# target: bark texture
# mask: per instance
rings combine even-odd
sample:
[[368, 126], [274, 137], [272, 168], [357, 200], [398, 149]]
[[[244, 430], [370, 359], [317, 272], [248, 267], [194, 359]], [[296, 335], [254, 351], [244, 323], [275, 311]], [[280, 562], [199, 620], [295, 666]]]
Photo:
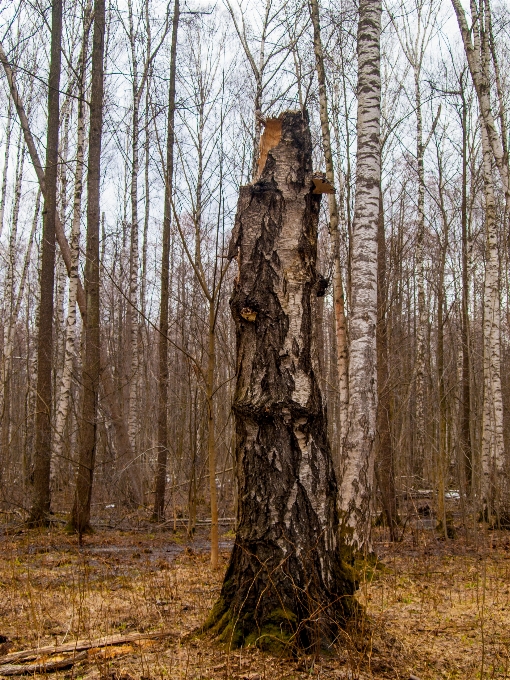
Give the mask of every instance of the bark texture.
[[44, 524], [48, 522], [50, 507], [51, 418], [52, 390], [53, 314], [53, 299], [55, 256], [59, 122], [59, 90], [61, 65], [62, 13], [62, 0], [54, 0], [52, 7], [51, 56], [48, 90], [48, 115], [44, 204], [40, 288], [41, 292], [38, 337], [37, 399], [35, 421], [34, 478], [34, 494], [29, 517], [29, 525]]
[[381, 190], [378, 225], [377, 288], [378, 311], [376, 337], [377, 351], [377, 379], [378, 393], [377, 416], [376, 457], [375, 467], [385, 519], [390, 531], [390, 537], [392, 541], [398, 540], [398, 527], [400, 523], [397, 506], [397, 498], [395, 486], [395, 471], [394, 454], [391, 429], [392, 414], [389, 378], [388, 351], [387, 291], [386, 250], [383, 198]]
[[87, 240], [85, 274], [85, 290], [87, 306], [87, 314], [84, 326], [85, 341], [83, 363], [83, 379], [82, 417], [79, 433], [79, 462], [74, 503], [70, 521], [70, 526], [81, 534], [90, 528], [90, 511], [97, 436], [97, 415], [100, 368], [99, 246], [100, 214], [100, 168], [103, 113], [105, 8], [105, 0], [94, 0], [94, 26], [92, 60], [92, 71], [87, 190], [88, 199], [87, 210]]
[[350, 361], [349, 368], [349, 412], [348, 429], [343, 449], [340, 504], [344, 536], [354, 551], [370, 548], [370, 521], [374, 468], [374, 443], [376, 428], [377, 395], [376, 356], [377, 294], [377, 242], [379, 213], [381, 153], [380, 142], [380, 99], [381, 95], [380, 58], [381, 2], [361, 0], [359, 11], [358, 38], [358, 114], [357, 127], [358, 137], [355, 206], [352, 240], [351, 271]]
[[170, 74], [167, 131], [167, 147], [162, 245], [161, 278], [161, 300], [158, 345], [158, 363], [159, 373], [158, 396], [158, 453], [155, 483], [155, 497], [152, 517], [154, 521], [159, 521], [164, 519], [168, 447], [168, 383], [169, 379], [168, 360], [168, 339], [169, 317], [170, 275], [171, 207], [173, 188], [174, 153], [175, 132], [174, 126], [176, 103], [176, 67], [177, 37], [179, 22], [179, 0], [175, 0], [172, 31]]
[[[340, 401], [338, 416], [338, 426], [340, 446], [339, 454], [341, 458], [341, 448], [345, 434], [347, 420], [349, 396], [348, 389], [348, 360], [347, 327], [340, 252], [339, 211], [335, 192], [328, 195], [329, 203], [329, 232], [334, 265], [333, 284], [338, 380], [338, 386]], [[323, 47], [321, 36], [318, 0], [310, 0], [310, 12], [312, 20], [314, 35], [314, 48], [319, 91], [320, 114], [322, 138], [326, 170], [326, 179], [334, 187], [335, 177], [331, 141]]]
[[496, 214], [496, 205], [492, 172], [492, 157], [486, 130], [482, 123], [482, 141], [485, 205], [486, 258], [484, 288], [483, 357], [483, 378], [484, 382], [483, 397], [481, 463], [481, 497], [483, 514], [490, 521], [494, 515], [498, 518], [503, 513], [503, 519], [507, 522], [507, 483], [505, 465], [505, 451], [503, 431], [503, 405], [501, 385], [500, 306], [500, 295]]
[[55, 439], [53, 447], [52, 464], [56, 469], [62, 459], [64, 448], [64, 432], [68, 414], [71, 395], [73, 366], [76, 350], [77, 297], [79, 278], [80, 229], [85, 148], [85, 75], [92, 8], [90, 4], [86, 6], [79, 66], [79, 94], [77, 118], [77, 136], [75, 177], [70, 249], [71, 253], [71, 269], [69, 274], [68, 314], [66, 319], [65, 334], [64, 364], [60, 384], [60, 388], [56, 411], [55, 428]]
[[228, 257], [238, 257], [239, 271], [231, 301], [237, 340], [237, 380], [233, 406], [237, 434], [236, 457], [239, 491], [237, 536], [221, 594], [205, 626], [234, 646], [253, 643], [269, 649], [290, 643], [309, 645], [334, 638], [336, 628], [353, 610], [354, 578], [341, 559], [338, 539], [337, 490], [319, 384], [316, 338], [317, 230], [320, 196], [314, 193], [311, 160], [311, 140], [306, 114], [287, 112], [281, 115], [282, 132], [280, 142], [269, 151], [264, 169], [257, 182], [241, 187], [236, 220]]

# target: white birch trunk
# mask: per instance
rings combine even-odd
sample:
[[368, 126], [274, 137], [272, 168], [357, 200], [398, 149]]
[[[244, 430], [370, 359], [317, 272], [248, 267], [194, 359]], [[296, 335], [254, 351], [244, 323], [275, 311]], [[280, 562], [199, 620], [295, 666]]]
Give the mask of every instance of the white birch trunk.
[[479, 23], [481, 12], [474, 0], [470, 2], [473, 25], [469, 28], [465, 12], [462, 6], [461, 0], [451, 0], [458, 22], [472, 79], [475, 89], [482, 119], [487, 132], [488, 142], [499, 172], [505, 193], [507, 215], [510, 215], [510, 176], [508, 163], [501, 137], [498, 131], [492, 111], [490, 97], [490, 86], [483, 67], [479, 36]]
[[417, 168], [418, 174], [418, 209], [416, 254], [418, 305], [418, 324], [416, 336], [416, 388], [415, 459], [422, 470], [425, 458], [425, 417], [424, 408], [425, 394], [425, 330], [427, 323], [427, 319], [425, 299], [424, 250], [425, 228], [425, 185], [423, 131], [421, 104], [420, 71], [416, 66], [414, 75], [415, 83]]
[[[85, 148], [86, 107], [83, 101], [85, 93], [85, 66], [87, 58], [92, 7], [89, 0], [85, 9], [83, 27], [83, 33], [79, 64], [79, 74], [76, 151], [76, 160], [74, 180], [73, 206], [70, 249], [71, 261], [69, 273], [68, 306], [64, 336], [64, 361], [59, 383], [59, 389], [56, 409], [51, 472], [52, 482], [56, 477], [56, 471], [62, 458], [64, 443], [64, 430], [68, 415], [71, 394], [73, 366], [76, 354], [77, 306], [77, 297], [79, 278], [79, 256], [81, 217]], [[68, 180], [64, 173], [64, 186]], [[64, 197], [64, 208], [67, 203]]]
[[510, 216], [510, 179], [506, 147], [497, 128], [491, 106], [489, 68], [490, 51], [488, 31], [491, 27], [489, 7], [477, 7], [476, 0], [470, 2], [472, 26], [468, 26], [465, 12], [459, 0], [452, 0], [462, 37], [469, 68], [476, 92], [481, 118], [483, 168], [486, 210], [486, 265], [484, 285], [483, 369], [484, 379], [481, 443], [481, 498], [483, 508], [487, 513], [489, 520], [494, 511], [499, 519], [508, 514], [508, 499], [503, 432], [503, 414], [501, 384], [499, 270], [496, 223], [496, 211], [492, 170], [492, 157], [497, 166], [505, 194], [506, 209], [505, 214], [507, 221]]
[[354, 550], [370, 550], [370, 517], [374, 467], [374, 443], [376, 427], [377, 393], [376, 365], [377, 283], [377, 241], [379, 210], [381, 157], [380, 146], [380, 100], [381, 96], [380, 59], [381, 1], [361, 0], [359, 10], [358, 39], [358, 99], [356, 188], [352, 248], [352, 301], [350, 331], [349, 409], [348, 427], [343, 452], [339, 501], [344, 540]]
[[[25, 148], [20, 134], [18, 146], [13, 207], [12, 211], [11, 228], [9, 237], [6, 278], [4, 285], [4, 298], [5, 302], [4, 311], [3, 348], [0, 394], [0, 415], [5, 407], [5, 395], [9, 378], [12, 349], [12, 339], [15, 326], [14, 311], [15, 301], [15, 280], [17, 236], [22, 186]], [[8, 420], [8, 414], [4, 415]]]
[[77, 294], [79, 273], [79, 254], [81, 203], [83, 188], [84, 152], [85, 144], [85, 121], [83, 109], [81, 109], [78, 119], [77, 140], [77, 150], [71, 234], [71, 269], [69, 278], [68, 309], [65, 332], [64, 363], [60, 383], [59, 396], [56, 409], [55, 434], [52, 462], [52, 479], [55, 479], [56, 466], [62, 457], [64, 442], [63, 436], [69, 408], [72, 383], [72, 373], [76, 349]]
[[15, 331], [25, 287], [29, 269], [32, 247], [38, 219], [40, 204], [40, 198], [41, 194], [39, 190], [37, 195], [34, 216], [26, 252], [24, 260], [23, 267], [17, 294], [12, 308], [9, 327], [9, 332], [6, 343], [4, 346], [5, 374], [7, 374], [10, 368], [10, 363], [12, 355]]
[[4, 218], [8, 171], [10, 152], [10, 144], [13, 126], [12, 123], [12, 99], [10, 96], [9, 99], [8, 110], [6, 124], [6, 132], [5, 149], [4, 164], [2, 176], [2, 183], [0, 197], [0, 238], [3, 232]]
[[481, 500], [488, 520], [493, 513], [499, 514], [502, 509], [500, 503], [502, 494], [506, 494], [505, 469], [505, 455], [503, 432], [503, 407], [501, 385], [500, 320], [499, 267], [496, 216], [496, 208], [492, 170], [492, 154], [486, 129], [482, 121], [482, 135], [483, 167], [485, 198], [485, 226], [486, 244], [484, 292], [483, 351], [483, 401], [482, 424], [481, 461], [482, 474], [481, 485]]
[[[131, 56], [133, 73], [132, 92], [133, 96], [131, 154], [131, 181], [130, 188], [131, 210], [131, 230], [129, 283], [129, 305], [127, 310], [131, 360], [129, 390], [128, 432], [133, 454], [136, 458], [138, 425], [138, 352], [138, 280], [139, 250], [138, 195], [139, 151], [139, 106], [141, 91], [138, 81], [138, 66], [133, 23], [132, 2], [128, 2]], [[135, 459], [128, 462], [130, 466], [136, 465]], [[136, 493], [136, 489], [131, 489], [132, 493]], [[133, 500], [138, 503], [138, 498]]]

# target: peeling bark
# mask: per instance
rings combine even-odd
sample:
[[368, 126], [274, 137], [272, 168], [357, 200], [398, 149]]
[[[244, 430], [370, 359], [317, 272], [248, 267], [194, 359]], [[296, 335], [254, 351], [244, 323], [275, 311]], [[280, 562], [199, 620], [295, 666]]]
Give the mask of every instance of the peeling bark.
[[316, 336], [317, 232], [320, 196], [314, 193], [311, 162], [311, 141], [306, 114], [288, 112], [281, 115], [282, 135], [278, 145], [269, 151], [264, 170], [257, 181], [240, 189], [237, 217], [228, 256], [238, 258], [239, 272], [230, 304], [236, 327], [237, 349], [237, 381], [233, 407], [237, 434], [236, 459], [239, 486], [238, 531], [220, 597], [204, 627], [234, 646], [253, 643], [268, 649], [298, 643], [308, 646], [333, 639], [337, 627], [353, 611], [354, 578], [341, 560], [336, 499], [337, 491], [319, 382]]

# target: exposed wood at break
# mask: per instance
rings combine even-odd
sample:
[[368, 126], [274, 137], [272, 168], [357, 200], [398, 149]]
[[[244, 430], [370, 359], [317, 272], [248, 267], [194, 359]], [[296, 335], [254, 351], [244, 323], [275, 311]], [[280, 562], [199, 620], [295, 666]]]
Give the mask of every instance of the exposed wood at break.
[[314, 189], [312, 193], [315, 194], [335, 194], [335, 189], [331, 182], [327, 180], [325, 173], [315, 173], [313, 177]]
[[269, 119], [266, 121], [264, 130], [260, 144], [260, 152], [258, 161], [257, 174], [256, 180], [260, 176], [265, 166], [268, 154], [271, 149], [277, 146], [280, 141], [282, 133], [282, 121], [278, 118], [273, 119]]

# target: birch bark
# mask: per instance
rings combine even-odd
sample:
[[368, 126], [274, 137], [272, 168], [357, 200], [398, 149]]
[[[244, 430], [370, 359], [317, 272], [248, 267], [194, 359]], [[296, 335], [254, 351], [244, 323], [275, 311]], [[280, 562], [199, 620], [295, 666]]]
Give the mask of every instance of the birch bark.
[[[503, 412], [501, 388], [500, 323], [499, 270], [499, 258], [497, 245], [496, 212], [492, 171], [492, 158], [497, 166], [505, 194], [505, 216], [507, 221], [510, 216], [510, 179], [506, 144], [497, 128], [491, 106], [490, 95], [489, 69], [491, 32], [491, 19], [489, 2], [482, 2], [477, 6], [476, 0], [470, 2], [472, 25], [468, 26], [465, 12], [459, 0], [452, 0], [462, 38], [470, 72], [476, 93], [481, 117], [482, 156], [486, 213], [485, 218], [486, 252], [486, 264], [484, 286], [484, 328], [483, 367], [484, 379], [481, 446], [481, 491], [482, 509], [487, 519], [491, 520], [495, 512], [497, 520], [508, 514], [509, 501], [507, 487], [507, 477], [503, 431]], [[504, 115], [501, 111], [502, 132], [506, 131]], [[499, 77], [499, 70], [493, 56], [494, 66]]]
[[337, 530], [336, 484], [319, 384], [316, 329], [317, 255], [317, 230], [320, 196], [314, 193], [311, 160], [311, 140], [306, 112], [286, 112], [280, 116], [281, 138], [269, 152], [259, 180], [241, 188], [229, 257], [237, 257], [239, 270], [230, 304], [236, 327], [237, 357], [237, 380], [233, 406], [237, 431], [236, 460], [239, 478], [239, 500], [237, 536], [218, 602], [204, 626], [232, 646], [254, 643], [269, 650], [300, 644], [309, 647], [334, 639], [338, 628], [353, 611], [352, 595], [354, 583], [341, 558]]
[[371, 549], [370, 536], [370, 522], [374, 465], [374, 443], [376, 427], [377, 393], [376, 358], [377, 294], [377, 243], [380, 191], [381, 150], [380, 145], [380, 104], [381, 94], [380, 61], [381, 1], [361, 0], [359, 7], [358, 40], [358, 100], [356, 189], [352, 239], [350, 349], [349, 392], [349, 414], [340, 475], [341, 482], [339, 502], [342, 531], [345, 540], [353, 551]]
[[12, 123], [12, 99], [9, 98], [6, 126], [6, 131], [5, 148], [4, 163], [2, 175], [2, 181], [0, 197], [0, 238], [3, 232], [5, 205], [7, 186], [8, 170], [10, 154], [10, 144], [13, 126]]
[[[455, 11], [464, 46], [467, 60], [473, 83], [476, 91], [481, 117], [487, 132], [488, 143], [491, 150], [500, 175], [505, 193], [506, 207], [506, 213], [510, 217], [510, 178], [508, 162], [508, 156], [505, 152], [505, 147], [501, 135], [497, 129], [490, 99], [490, 87], [483, 67], [480, 41], [479, 36], [479, 23], [483, 14], [482, 7], [478, 7], [475, 0], [470, 1], [472, 21], [472, 27], [468, 25], [465, 12], [460, 0], [451, 0]], [[490, 7], [486, 6], [486, 22], [488, 23], [490, 16]]]
[[[346, 431], [349, 395], [348, 388], [348, 361], [347, 328], [345, 310], [344, 290], [340, 257], [339, 213], [336, 194], [328, 194], [329, 204], [329, 232], [334, 265], [334, 275], [333, 286], [338, 380], [340, 401], [338, 417], [338, 427], [340, 448], [337, 459], [341, 460], [343, 438]], [[310, 10], [314, 34], [314, 45], [316, 68], [319, 86], [320, 117], [321, 123], [322, 140], [326, 169], [326, 177], [329, 183], [334, 187], [335, 177], [331, 140], [323, 50], [321, 37], [319, 9], [318, 0], [310, 0]]]
[[[28, 151], [44, 197], [46, 190], [46, 177], [37, 150], [24, 106], [15, 82], [14, 75], [2, 46], [0, 42], [0, 60], [7, 78], [12, 99], [16, 108]], [[132, 460], [132, 453], [126, 424], [116, 402], [116, 392], [113, 388], [110, 373], [108, 357], [106, 351], [101, 350], [101, 364], [103, 368], [103, 378], [105, 398], [114, 426], [116, 438], [116, 445], [120, 456], [128, 460]], [[71, 250], [58, 214], [56, 214], [55, 225], [56, 236], [68, 274], [71, 275], [72, 267], [72, 259]], [[78, 274], [76, 297], [82, 320], [86, 321], [86, 303], [84, 290]], [[135, 478], [132, 483], [136, 484]]]
[[50, 69], [48, 85], [48, 115], [43, 230], [41, 268], [41, 291], [38, 340], [37, 398], [34, 461], [34, 494], [28, 521], [31, 525], [47, 524], [50, 508], [51, 414], [52, 396], [53, 322], [53, 300], [57, 199], [58, 143], [59, 133], [59, 93], [61, 61], [62, 15], [62, 0], [54, 0], [52, 4], [51, 50]]
[[94, 26], [92, 56], [92, 69], [87, 187], [87, 240], [85, 274], [85, 289], [87, 304], [87, 315], [84, 327], [83, 388], [82, 411], [80, 424], [78, 469], [74, 502], [69, 525], [81, 535], [90, 528], [90, 511], [97, 438], [97, 413], [101, 359], [100, 346], [99, 257], [101, 154], [101, 147], [103, 123], [104, 61], [105, 0], [94, 0]]
[[2, 417], [1, 434], [3, 457], [4, 462], [9, 459], [9, 448], [11, 424], [11, 373], [12, 341], [16, 323], [14, 316], [15, 296], [15, 273], [17, 257], [18, 233], [18, 228], [24, 164], [25, 150], [20, 132], [17, 150], [14, 197], [9, 238], [6, 276], [4, 284], [5, 292], [3, 346], [1, 371], [0, 398], [0, 413]]
[[53, 450], [53, 457], [56, 466], [62, 455], [64, 444], [64, 430], [69, 407], [72, 383], [72, 372], [76, 349], [77, 296], [79, 277], [79, 262], [80, 228], [85, 148], [85, 137], [86, 111], [84, 99], [85, 95], [85, 75], [91, 19], [92, 7], [90, 1], [85, 10], [82, 42], [78, 67], [79, 71], [77, 125], [76, 157], [70, 251], [71, 251], [71, 266], [69, 274], [68, 309], [65, 331], [64, 362], [56, 411], [55, 428], [55, 438]]
[[503, 433], [503, 408], [501, 386], [500, 317], [499, 262], [496, 217], [496, 205], [492, 172], [492, 155], [485, 126], [481, 124], [485, 202], [485, 232], [486, 242], [484, 287], [483, 348], [483, 409], [482, 413], [481, 494], [482, 508], [485, 518], [490, 521], [505, 511], [501, 506], [502, 496], [507, 495], [505, 473], [505, 453]]

